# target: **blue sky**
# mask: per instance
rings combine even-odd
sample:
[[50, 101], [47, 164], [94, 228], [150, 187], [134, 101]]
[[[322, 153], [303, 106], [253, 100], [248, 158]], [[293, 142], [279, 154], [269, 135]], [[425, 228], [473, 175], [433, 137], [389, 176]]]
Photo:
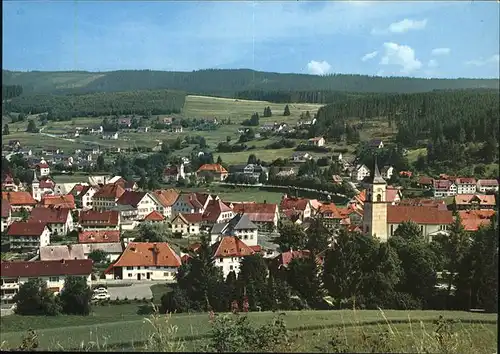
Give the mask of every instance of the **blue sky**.
[[104, 71], [126, 69], [144, 69], [188, 71], [207, 68], [248, 68], [265, 71], [321, 74], [346, 73], [391, 76], [440, 77], [499, 77], [499, 4], [495, 2], [448, 2], [412, 1], [404, 2], [346, 1], [339, 2], [265, 1], [246, 2], [146, 1], [7, 1], [3, 0], [3, 68], [13, 70], [75, 70]]

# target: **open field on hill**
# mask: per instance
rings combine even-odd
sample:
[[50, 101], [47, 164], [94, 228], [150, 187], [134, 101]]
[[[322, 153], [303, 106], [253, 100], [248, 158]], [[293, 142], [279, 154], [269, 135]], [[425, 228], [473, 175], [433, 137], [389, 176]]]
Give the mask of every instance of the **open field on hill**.
[[243, 201], [248, 202], [258, 202], [262, 203], [265, 201], [268, 203], [275, 203], [279, 204], [283, 195], [283, 193], [278, 192], [266, 191], [253, 187], [245, 188], [243, 187], [227, 188], [220, 186], [211, 185], [210, 188], [182, 188], [182, 191], [202, 192], [216, 194], [224, 201], [233, 202], [239, 202]]
[[[59, 345], [66, 350], [77, 348], [80, 343], [98, 339], [101, 343], [105, 342], [109, 345], [124, 347], [139, 346], [154, 329], [149, 322], [143, 320], [145, 316], [136, 314], [139, 305], [94, 306], [93, 312], [90, 316], [26, 317], [14, 315], [1, 318], [2, 338], [9, 346], [17, 346], [25, 332], [30, 328], [36, 330], [40, 341], [40, 348], [55, 348]], [[384, 326], [386, 321], [380, 311], [372, 310], [355, 311], [349, 310], [339, 310], [337, 311], [287, 311], [284, 318], [288, 329], [296, 331], [301, 329], [305, 331], [324, 332], [325, 340], [327, 336], [326, 329], [335, 327], [370, 326], [375, 329], [377, 325]], [[416, 321], [412, 325], [416, 331], [419, 326], [418, 321], [425, 322], [426, 327], [441, 314], [447, 319], [459, 320], [465, 322], [472, 320], [487, 324], [490, 331], [496, 335], [496, 315], [461, 312], [431, 311], [390, 311], [385, 311], [385, 315], [388, 321], [408, 324], [409, 319]], [[194, 340], [208, 334], [210, 330], [209, 318], [205, 312], [201, 314], [180, 314], [172, 315], [168, 322], [178, 328], [175, 336]], [[256, 312], [247, 314], [253, 323], [262, 325], [272, 319], [277, 313], [270, 312]], [[310, 339], [308, 333], [304, 332], [305, 336]], [[159, 322], [166, 324], [164, 319]]]

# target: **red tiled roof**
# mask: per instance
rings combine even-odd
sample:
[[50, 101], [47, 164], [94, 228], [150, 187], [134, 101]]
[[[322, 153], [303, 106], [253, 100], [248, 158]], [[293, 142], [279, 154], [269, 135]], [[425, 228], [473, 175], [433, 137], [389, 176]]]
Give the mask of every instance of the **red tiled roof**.
[[117, 199], [121, 197], [125, 192], [125, 191], [121, 185], [117, 184], [109, 184], [105, 185], [101, 188], [94, 194], [94, 198], [103, 198], [110, 199], [112, 198]]
[[434, 180], [433, 179], [433, 178], [425, 176], [421, 176], [419, 179], [418, 183], [422, 185], [432, 185]]
[[102, 211], [102, 212], [91, 210], [87, 210], [89, 211], [84, 211], [80, 212], [79, 219], [80, 224], [84, 225], [85, 224], [94, 224], [97, 222], [103, 222], [95, 225], [110, 226], [114, 226], [118, 225], [119, 219], [119, 211]]
[[494, 205], [496, 204], [495, 197], [495, 195], [470, 194], [462, 194], [460, 195], [456, 195], [454, 198], [456, 204], [459, 205], [472, 205], [477, 203], [481, 206], [485, 205], [489, 206]]
[[448, 190], [453, 183], [452, 181], [446, 179], [442, 179], [440, 180], [435, 180], [433, 181], [434, 189], [439, 190]]
[[235, 203], [233, 206], [233, 211], [236, 213], [242, 213], [248, 216], [252, 222], [274, 222], [275, 215], [278, 210], [278, 204], [260, 203]]
[[26, 192], [20, 191], [18, 192], [2, 192], [2, 199], [5, 199], [9, 201], [9, 203], [13, 206], [33, 206], [37, 204], [37, 202], [32, 196], [29, 192]]
[[229, 172], [221, 165], [219, 164], [203, 164], [197, 171], [197, 173], [205, 171], [224, 174]]
[[74, 196], [70, 194], [66, 195], [48, 195], [42, 196], [41, 205], [45, 207], [55, 206], [65, 208], [72, 209], [76, 209]]
[[49, 165], [46, 163], [39, 163], [35, 165], [37, 166], [35, 167], [42, 168], [49, 168]]
[[147, 221], [164, 221], [165, 219], [164, 215], [155, 210], [145, 216], [144, 220]]
[[169, 190], [157, 190], [153, 192], [154, 195], [162, 205], [164, 207], [168, 207], [173, 205], [179, 196], [178, 192], [172, 189], [167, 189]]
[[219, 217], [221, 213], [226, 212], [231, 212], [232, 210], [229, 206], [225, 205], [222, 201], [218, 200], [211, 200], [208, 204], [203, 214], [203, 220], [206, 221], [215, 222]]
[[[311, 251], [307, 250], [296, 250], [294, 251], [290, 251], [284, 252], [277, 256], [272, 260], [273, 265], [278, 268], [282, 266], [287, 267], [292, 260], [297, 258], [297, 259], [309, 257]], [[321, 264], [321, 257], [317, 256], [317, 262]]]
[[259, 253], [262, 251], [262, 247], [259, 245], [255, 245], [253, 246], [249, 246], [254, 252]]
[[1, 217], [4, 218], [8, 218], [11, 212], [11, 207], [10, 203], [6, 200], [2, 199], [1, 204]]
[[363, 190], [355, 196], [355, 199], [362, 203], [364, 203], [366, 200], [366, 190]]
[[471, 178], [467, 177], [468, 178], [457, 178], [455, 181], [456, 184], [475, 184], [477, 183], [475, 178]]
[[191, 252], [195, 252], [201, 247], [201, 243], [199, 242], [195, 242], [197, 243], [194, 243], [188, 246], [188, 250], [193, 251]]
[[494, 187], [499, 185], [498, 180], [494, 179], [480, 179], [476, 182], [481, 186], [488, 187]]
[[491, 223], [491, 219], [495, 214], [495, 210], [490, 209], [488, 210], [482, 210], [460, 211], [458, 212], [460, 216], [461, 220], [463, 226], [466, 231], [476, 231], [482, 226], [487, 226]]
[[78, 238], [78, 243], [116, 243], [120, 242], [120, 230], [97, 230], [95, 231], [83, 231], [79, 233]]
[[398, 199], [399, 195], [399, 189], [393, 188], [387, 188], [386, 191], [386, 201], [389, 202], [393, 202]]
[[149, 242], [131, 242], [117, 261], [115, 262], [114, 267], [139, 266], [154, 266], [175, 267], [179, 267], [181, 264], [181, 259], [171, 248], [168, 243], [162, 242], [153, 243]]
[[320, 207], [318, 212], [324, 217], [328, 218], [341, 219], [342, 217], [341, 213], [337, 207], [334, 203], [325, 203]]
[[13, 177], [9, 174], [5, 174], [3, 177], [2, 183], [5, 184], [13, 184], [14, 182], [14, 181]]
[[7, 233], [8, 236], [40, 236], [43, 232], [46, 226], [46, 223], [40, 222], [13, 222], [9, 227]]
[[412, 221], [418, 224], [423, 224], [440, 225], [451, 224], [453, 221], [452, 211], [439, 210], [438, 208], [431, 208], [420, 206], [416, 206], [388, 205], [387, 210], [387, 223], [394, 224], [399, 224], [408, 221]]
[[244, 243], [242, 240], [235, 236], [224, 236], [216, 243], [212, 245], [212, 250], [215, 258], [232, 257], [243, 257], [251, 255], [255, 253], [254, 250]]
[[178, 216], [180, 218], [184, 221], [188, 223], [196, 224], [197, 223], [201, 223], [203, 220], [203, 214], [201, 213], [179, 213]]
[[415, 198], [411, 198], [409, 199], [404, 199], [398, 202], [398, 204], [402, 206], [406, 205], [407, 206], [423, 206], [428, 207], [437, 208], [441, 210], [448, 210], [447, 207], [445, 200], [439, 199], [435, 199]]
[[137, 207], [141, 200], [146, 196], [147, 192], [127, 191], [125, 191], [119, 198], [116, 202], [117, 204], [124, 205], [130, 205], [134, 207]]
[[194, 209], [200, 209], [204, 207], [204, 203], [201, 202], [197, 197], [196, 193], [192, 193], [188, 194], [183, 194], [179, 195], [179, 198], [189, 205]]
[[91, 187], [90, 186], [86, 186], [81, 184], [77, 184], [71, 189], [72, 190], [68, 193], [74, 196], [78, 196], [83, 190], [87, 190]]
[[57, 209], [40, 207], [36, 207], [31, 210], [30, 215], [28, 221], [33, 222], [39, 223], [39, 222], [51, 224], [64, 224], [68, 220], [68, 216], [70, 212], [70, 210], [66, 208], [59, 208]]
[[83, 259], [81, 260], [68, 260], [60, 261], [62, 260], [46, 261], [23, 261], [9, 262], [1, 261], [1, 277], [31, 277], [72, 275], [79, 276], [89, 276], [92, 272], [93, 261], [89, 259]]
[[280, 204], [280, 209], [283, 210], [297, 210], [304, 211], [309, 204], [309, 199], [302, 198], [286, 197], [287, 198], [283, 198]]
[[181, 262], [184, 264], [188, 263], [191, 258], [193, 258], [188, 254], [186, 254], [181, 257]]
[[55, 186], [55, 182], [49, 178], [47, 177], [48, 178], [41, 179], [39, 183], [39, 187], [43, 189], [53, 189]]

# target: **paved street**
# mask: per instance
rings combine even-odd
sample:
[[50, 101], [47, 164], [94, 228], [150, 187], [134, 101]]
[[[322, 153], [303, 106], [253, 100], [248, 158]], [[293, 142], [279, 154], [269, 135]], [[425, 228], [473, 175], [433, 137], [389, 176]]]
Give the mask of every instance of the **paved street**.
[[109, 287], [108, 290], [111, 300], [114, 300], [118, 298], [123, 299], [126, 297], [129, 299], [135, 299], [133, 298], [143, 299], [141, 298], [152, 299], [152, 293], [150, 288], [154, 283], [149, 282], [147, 283], [142, 283], [132, 284], [131, 286], [117, 287]]

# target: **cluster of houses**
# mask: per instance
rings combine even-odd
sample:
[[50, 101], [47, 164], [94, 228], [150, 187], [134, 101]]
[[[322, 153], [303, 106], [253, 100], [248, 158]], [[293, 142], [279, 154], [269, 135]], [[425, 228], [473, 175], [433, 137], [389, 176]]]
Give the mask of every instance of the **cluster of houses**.
[[[400, 188], [390, 186], [386, 182], [394, 172], [386, 167], [380, 170], [376, 164], [365, 176], [366, 188], [344, 205], [284, 195], [279, 204], [229, 201], [208, 193], [182, 192], [172, 189], [140, 190], [134, 181], [128, 181], [119, 176], [91, 176], [86, 182], [67, 184], [56, 184], [43, 164], [34, 171], [34, 180], [28, 191], [14, 183], [12, 176], [2, 176], [1, 224], [3, 239], [9, 243], [11, 252], [27, 253], [33, 256], [29, 261], [1, 261], [1, 300], [3, 306], [10, 306], [20, 284], [35, 276], [45, 279], [49, 288], [56, 293], [62, 289], [66, 275], [83, 275], [91, 282], [94, 267], [88, 255], [97, 250], [105, 252], [110, 265], [101, 276], [110, 279], [143, 281], [154, 280], [174, 281], [178, 267], [189, 260], [201, 244], [190, 244], [190, 252], [183, 252], [167, 242], [138, 242], [124, 237], [124, 231], [135, 229], [143, 223], [164, 225], [177, 237], [188, 237], [206, 234], [209, 238], [216, 266], [221, 268], [225, 276], [232, 271], [238, 272], [241, 258], [258, 253], [279, 267], [285, 267], [295, 257], [307, 256], [307, 249], [280, 253], [278, 247], [269, 240], [269, 232], [275, 232], [280, 221], [289, 221], [300, 225], [307, 231], [314, 218], [320, 218], [333, 235], [341, 228], [371, 235], [385, 241], [394, 234], [399, 225], [406, 221], [413, 221], [420, 227], [423, 237], [430, 241], [435, 235], [447, 233], [455, 218], [443, 199], [405, 199]], [[456, 187], [455, 204], [466, 231], [473, 231], [489, 223], [496, 210], [495, 196], [484, 192], [498, 191], [498, 182], [459, 178], [451, 181]], [[230, 173], [219, 164], [208, 164], [200, 167], [195, 173], [200, 176], [208, 176], [219, 181], [225, 180]], [[185, 176], [183, 166], [165, 169], [165, 178], [177, 179]], [[244, 165], [231, 172], [255, 175], [264, 172], [255, 165]], [[77, 234], [77, 242], [73, 244], [60, 244], [69, 233]]]

